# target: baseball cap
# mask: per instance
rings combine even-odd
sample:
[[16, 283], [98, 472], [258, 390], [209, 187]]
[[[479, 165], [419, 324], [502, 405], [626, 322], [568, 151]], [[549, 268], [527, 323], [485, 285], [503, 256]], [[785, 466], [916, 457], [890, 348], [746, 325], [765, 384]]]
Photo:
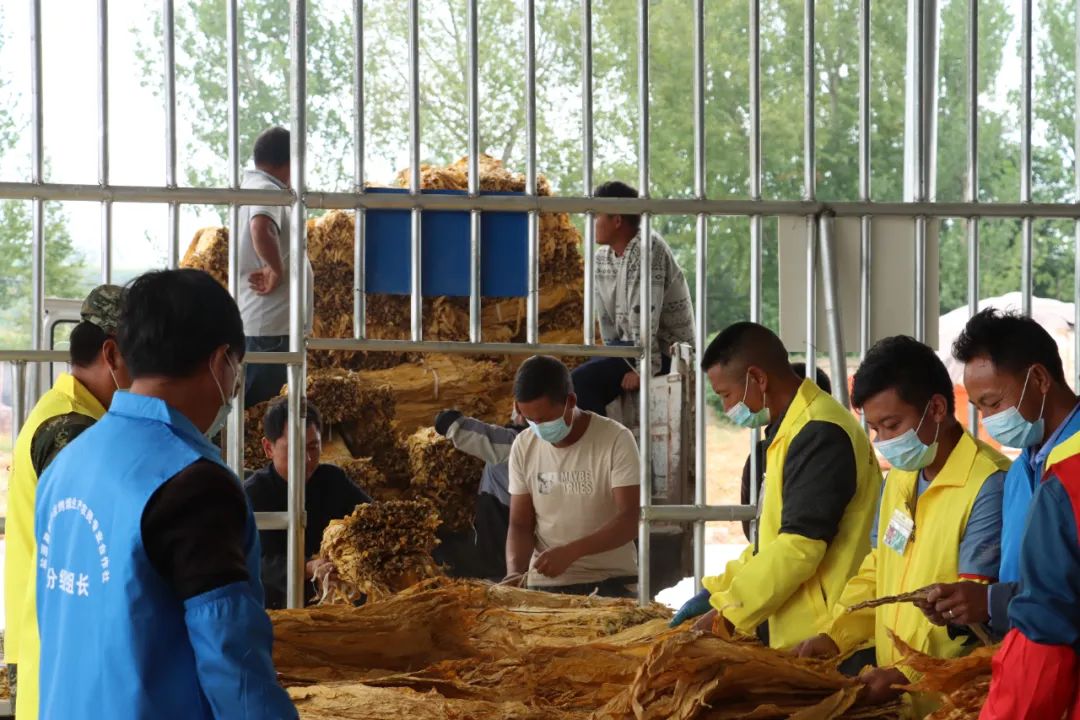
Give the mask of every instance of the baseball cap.
[[106, 284], [94, 288], [86, 297], [81, 307], [81, 317], [83, 321], [97, 326], [108, 335], [115, 335], [118, 327], [122, 304], [126, 295], [126, 290], [122, 287], [116, 285]]

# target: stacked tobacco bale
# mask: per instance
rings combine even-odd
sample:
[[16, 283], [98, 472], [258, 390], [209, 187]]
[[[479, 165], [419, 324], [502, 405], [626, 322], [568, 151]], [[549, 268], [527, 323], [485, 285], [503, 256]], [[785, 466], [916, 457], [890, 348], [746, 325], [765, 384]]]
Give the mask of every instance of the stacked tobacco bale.
[[443, 525], [452, 532], [462, 532], [471, 527], [475, 510], [475, 499], [484, 462], [457, 450], [450, 441], [438, 434], [434, 428], [428, 427], [416, 431], [407, 441], [411, 480], [410, 485], [410, 495], [430, 499], [439, 510]]
[[[430, 554], [438, 542], [434, 532], [441, 521], [431, 501], [422, 499], [413, 501], [400, 500], [375, 502], [358, 506], [352, 514], [340, 520], [332, 520], [324, 532], [319, 554], [333, 562], [341, 581], [340, 586], [331, 589], [330, 601], [352, 602], [364, 593], [373, 599], [387, 596], [440, 574]], [[324, 591], [323, 600], [327, 599], [328, 592]]]
[[[315, 276], [315, 316], [313, 335], [317, 337], [348, 337], [352, 335], [353, 309], [353, 257], [355, 222], [352, 212], [332, 211], [308, 224], [308, 248]], [[578, 331], [565, 341], [581, 342], [583, 277], [580, 235], [567, 214], [544, 214], [540, 215], [540, 330], [545, 331]], [[424, 333], [425, 339], [464, 341], [468, 339], [468, 298], [435, 297], [423, 299]], [[407, 339], [411, 322], [408, 296], [368, 295], [367, 300], [367, 333], [370, 338]], [[487, 341], [524, 341], [525, 327], [525, 300], [488, 298], [483, 301], [482, 336]], [[468, 190], [468, 159], [464, 158], [446, 167], [422, 165], [420, 186], [425, 190]], [[480, 185], [483, 192], [524, 192], [525, 175], [507, 171], [499, 161], [485, 155], [480, 158]], [[315, 364], [355, 368], [381, 368], [399, 364], [409, 358], [385, 353], [353, 354], [336, 352], [319, 354]], [[550, 195], [550, 184], [540, 176], [537, 189], [539, 195]], [[408, 168], [397, 174], [396, 186], [408, 187]]]
[[208, 227], [197, 231], [180, 263], [180, 267], [203, 270], [211, 275], [224, 286], [228, 288], [228, 257], [229, 235], [227, 228], [219, 227]]
[[258, 469], [268, 462], [262, 446], [264, 416], [269, 405], [269, 400], [246, 409], [244, 415], [244, 467], [248, 469]]
[[[319, 408], [322, 415], [325, 437], [340, 437], [352, 458], [371, 458], [388, 481], [403, 482], [407, 477], [407, 460], [404, 450], [399, 444], [394, 424], [396, 405], [394, 395], [389, 386], [355, 372], [337, 369], [310, 370], [307, 377], [307, 400]], [[334, 459], [340, 462], [343, 458], [339, 455]]]

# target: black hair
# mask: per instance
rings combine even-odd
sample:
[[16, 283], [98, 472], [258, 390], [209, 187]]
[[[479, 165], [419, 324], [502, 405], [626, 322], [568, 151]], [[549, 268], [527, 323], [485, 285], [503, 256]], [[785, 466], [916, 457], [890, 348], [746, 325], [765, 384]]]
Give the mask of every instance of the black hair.
[[851, 405], [860, 410], [870, 398], [888, 389], [894, 389], [902, 401], [923, 412], [933, 395], [941, 395], [946, 399], [948, 414], [955, 412], [954, 385], [946, 367], [933, 349], [909, 336], [900, 335], [884, 338], [870, 348], [854, 376]]
[[[832, 384], [829, 376], [821, 367], [815, 367], [815, 383], [820, 389], [829, 394], [832, 394]], [[806, 373], [806, 362], [796, 362], [791, 364], [794, 374], [801, 378], [805, 377]]]
[[1066, 384], [1062, 363], [1057, 344], [1052, 337], [1039, 323], [1028, 317], [1009, 312], [1000, 312], [992, 308], [987, 308], [974, 315], [954, 342], [952, 352], [955, 359], [966, 364], [978, 357], [988, 357], [996, 368], [1017, 374], [1024, 374], [1035, 363], [1043, 365], [1055, 381]]
[[[596, 187], [593, 193], [594, 197], [613, 198], [626, 198], [635, 199], [639, 198], [639, 193], [637, 189], [623, 182], [617, 181], [607, 181]], [[624, 221], [632, 227], [636, 229], [640, 226], [640, 214], [620, 214]]]
[[179, 378], [189, 376], [205, 367], [213, 352], [225, 344], [236, 359], [242, 359], [245, 349], [243, 324], [235, 301], [215, 279], [201, 270], [180, 269], [150, 272], [136, 278], [129, 286], [121, 314], [118, 342], [120, 350], [132, 378], [155, 376]]
[[73, 366], [83, 368], [93, 365], [101, 353], [103, 345], [109, 337], [99, 326], [87, 321], [81, 321], [72, 329], [69, 340], [69, 347], [70, 361]]
[[539, 355], [528, 358], [519, 368], [515, 378], [513, 390], [515, 400], [519, 402], [530, 402], [544, 397], [556, 404], [565, 403], [568, 396], [574, 392], [570, 371], [563, 363], [554, 357]]
[[[275, 443], [284, 435], [288, 413], [288, 398], [283, 396], [271, 400], [268, 406], [263, 419], [263, 434], [271, 443]], [[322, 424], [321, 415], [317, 407], [303, 398], [300, 403], [306, 410], [306, 426], [315, 428], [318, 432], [322, 433]]]
[[288, 130], [279, 126], [274, 126], [263, 131], [256, 139], [253, 150], [253, 157], [255, 165], [276, 168], [289, 164], [290, 160], [290, 134]]
[[719, 333], [709, 344], [704, 354], [702, 362], [703, 369], [707, 371], [718, 364], [726, 366], [738, 360], [745, 366], [755, 365], [769, 371], [779, 371], [786, 367], [790, 368], [787, 350], [778, 336], [763, 325], [745, 321], [732, 324]]

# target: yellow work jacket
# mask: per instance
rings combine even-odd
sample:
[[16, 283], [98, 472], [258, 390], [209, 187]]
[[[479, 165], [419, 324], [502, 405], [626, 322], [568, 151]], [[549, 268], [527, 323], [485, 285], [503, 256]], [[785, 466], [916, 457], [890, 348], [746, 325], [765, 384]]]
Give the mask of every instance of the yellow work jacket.
[[[751, 635], [759, 624], [768, 620], [770, 647], [788, 649], [808, 637], [826, 631], [831, 621], [831, 608], [869, 550], [869, 534], [881, 488], [881, 473], [870, 442], [856, 418], [835, 400], [807, 379], [800, 387], [766, 452], [766, 468], [757, 554], [751, 546], [727, 566], [723, 575], [704, 579], [703, 586], [712, 593], [710, 602], [740, 631]], [[830, 543], [780, 531], [783, 506], [784, 465], [788, 447], [797, 434], [812, 420], [838, 424], [850, 438], [856, 461], [856, 490], [842, 517], [838, 533]]]
[[[973, 505], [986, 480], [995, 473], [1008, 470], [1010, 462], [1005, 456], [965, 431], [940, 472], [914, 504], [918, 471], [890, 470], [885, 485], [878, 522], [878, 546], [867, 555], [857, 575], [849, 582], [834, 609], [834, 620], [828, 632], [843, 654], [874, 641], [878, 667], [892, 666], [901, 659], [890, 633], [922, 653], [939, 658], [955, 657], [963, 653], [963, 641], [949, 638], [947, 628], [933, 625], [917, 607], [909, 603], [901, 603], [847, 613], [845, 608], [871, 599], [913, 591], [934, 583], [950, 583], [959, 580], [959, 550]], [[909, 541], [902, 555], [881, 543], [895, 510], [911, 515], [913, 505], [915, 509], [914, 540]], [[910, 670], [900, 666], [901, 671], [915, 679]]]
[[36, 621], [34, 504], [38, 480], [31, 458], [31, 444], [37, 429], [49, 419], [74, 412], [99, 420], [106, 411], [90, 391], [72, 375], [65, 373], [58, 377], [53, 387], [43, 395], [30, 413], [16, 440], [11, 465], [5, 535], [5, 627], [4, 650], [6, 662], [18, 664], [17, 718], [37, 720], [38, 715], [38, 669], [39, 641]]

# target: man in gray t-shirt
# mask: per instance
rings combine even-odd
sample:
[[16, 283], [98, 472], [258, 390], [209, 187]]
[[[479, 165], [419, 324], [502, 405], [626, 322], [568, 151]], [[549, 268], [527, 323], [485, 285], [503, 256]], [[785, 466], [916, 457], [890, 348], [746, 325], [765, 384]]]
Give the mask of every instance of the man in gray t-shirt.
[[[238, 248], [239, 276], [237, 303], [243, 320], [247, 351], [252, 352], [284, 352], [288, 350], [289, 319], [289, 286], [290, 212], [287, 206], [256, 206], [240, 207], [238, 226], [239, 243]], [[254, 169], [246, 170], [240, 186], [245, 189], [281, 190], [290, 188], [290, 132], [280, 127], [272, 127], [260, 134], [254, 145]], [[250, 407], [277, 395], [286, 381], [285, 365], [247, 365], [245, 377], [245, 407]], [[307, 309], [305, 330], [310, 330], [313, 310], [313, 272], [309, 261], [305, 258]]]

